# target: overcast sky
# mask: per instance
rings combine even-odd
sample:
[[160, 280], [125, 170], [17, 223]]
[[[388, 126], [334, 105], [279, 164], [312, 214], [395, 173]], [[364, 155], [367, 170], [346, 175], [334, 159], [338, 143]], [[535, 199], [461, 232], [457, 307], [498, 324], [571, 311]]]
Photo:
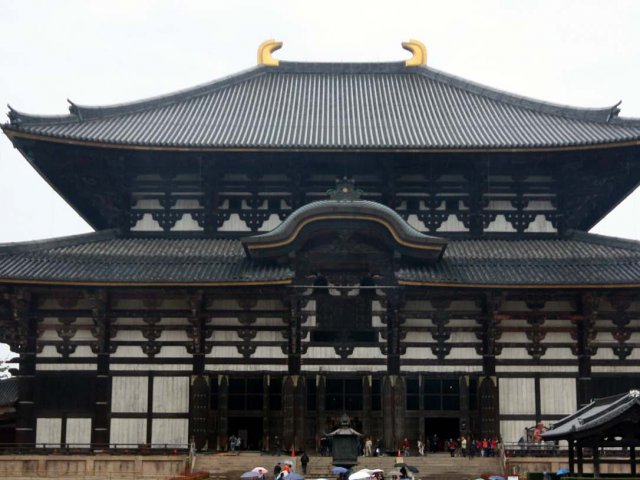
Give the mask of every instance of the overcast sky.
[[[429, 65], [447, 72], [519, 94], [575, 106], [604, 107], [622, 100], [622, 116], [640, 117], [640, 1], [480, 1], [318, 1], [176, 1], [0, 0], [0, 106], [8, 103], [22, 112], [53, 114], [67, 113], [67, 98], [84, 105], [107, 105], [166, 93], [219, 78], [256, 65], [256, 47], [268, 37], [284, 41], [284, 47], [274, 55], [284, 60], [319, 61], [401, 61], [410, 55], [399, 47], [401, 41], [416, 38], [427, 44]], [[0, 149], [0, 242], [12, 242], [87, 232], [90, 228], [53, 192], [2, 135]], [[636, 191], [593, 231], [640, 240], [640, 191]]]

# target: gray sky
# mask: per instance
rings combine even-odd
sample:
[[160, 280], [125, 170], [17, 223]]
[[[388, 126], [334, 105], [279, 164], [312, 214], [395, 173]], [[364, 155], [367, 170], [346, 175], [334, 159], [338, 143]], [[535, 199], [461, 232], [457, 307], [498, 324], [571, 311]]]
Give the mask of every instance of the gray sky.
[[[257, 46], [268, 37], [284, 41], [284, 48], [274, 55], [285, 60], [322, 61], [385, 61], [405, 59], [410, 55], [400, 48], [400, 41], [416, 38], [427, 44], [429, 65], [447, 72], [519, 94], [575, 106], [602, 107], [622, 101], [622, 115], [640, 117], [640, 1], [480, 1], [317, 1], [178, 1], [0, 0], [0, 106], [9, 103], [20, 111], [45, 114], [67, 113], [67, 97], [82, 105], [103, 105], [139, 99], [210, 81], [255, 65]], [[0, 151], [0, 242], [11, 242], [86, 232], [90, 228], [53, 192], [2, 135]], [[640, 191], [636, 191], [594, 230], [598, 233], [640, 239]]]

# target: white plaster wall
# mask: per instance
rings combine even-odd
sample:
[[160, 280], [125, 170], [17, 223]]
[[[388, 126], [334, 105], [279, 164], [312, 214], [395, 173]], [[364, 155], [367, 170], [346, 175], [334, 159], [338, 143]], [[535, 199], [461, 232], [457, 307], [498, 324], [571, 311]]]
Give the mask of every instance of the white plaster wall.
[[464, 232], [469, 231], [464, 225], [457, 217], [455, 214], [450, 214], [448, 217], [441, 225], [437, 230], [439, 232]]
[[94, 371], [98, 368], [95, 363], [76, 363], [72, 364], [60, 363], [54, 363], [52, 364], [36, 364], [36, 371]]
[[[283, 337], [281, 332], [271, 331], [258, 331], [255, 336], [252, 340], [252, 342], [283, 342]], [[235, 340], [241, 339], [237, 333], [238, 332], [233, 332], [236, 333]]]
[[211, 372], [250, 372], [254, 373], [263, 372], [284, 372], [288, 371], [288, 367], [286, 364], [278, 365], [269, 364], [269, 365], [258, 366], [254, 364], [242, 364], [238, 365], [220, 364], [208, 364], [206, 367], [206, 371]]
[[286, 356], [283, 352], [281, 348], [277, 346], [258, 346], [253, 356], [254, 357], [260, 358], [279, 359], [286, 358]]
[[42, 352], [37, 356], [40, 358], [62, 358], [62, 355], [57, 352], [56, 347], [55, 345], [46, 345], [42, 348]]
[[176, 223], [172, 229], [171, 227], [171, 231], [202, 231], [205, 229], [200, 226], [190, 213], [185, 213]]
[[37, 418], [36, 425], [36, 444], [49, 447], [60, 446], [61, 440], [62, 422], [62, 418]]
[[433, 338], [431, 333], [426, 331], [412, 331], [407, 333], [407, 337], [401, 342], [405, 343], [407, 342], [418, 343], [423, 343], [432, 342]]
[[478, 344], [482, 342], [476, 338], [475, 333], [471, 332], [451, 332], [448, 342], [452, 343], [461, 342], [466, 342]]
[[190, 358], [193, 356], [188, 353], [185, 346], [173, 345], [166, 345], [161, 348], [159, 353], [154, 357], [159, 358]]
[[551, 373], [570, 372], [577, 372], [578, 370], [577, 364], [572, 365], [553, 366], [543, 365], [530, 365], [526, 366], [518, 365], [496, 365], [496, 373], [507, 372], [516, 372], [521, 373], [525, 372], [530, 373], [538, 372], [542, 373], [553, 372]]
[[[315, 365], [303, 366], [302, 370], [306, 372], [348, 372], [353, 373], [355, 369], [353, 365], [348, 365], [343, 364], [339, 365]], [[386, 371], [386, 365], [357, 365], [357, 372], [373, 372]]]
[[157, 221], [154, 220], [151, 213], [145, 213], [142, 219], [138, 220], [135, 226], [130, 229], [133, 231], [162, 231], [162, 229]]
[[453, 347], [455, 348], [451, 348], [449, 355], [445, 358], [448, 360], [456, 359], [469, 360], [476, 360], [482, 358], [482, 356], [477, 354], [475, 348], [457, 348]]
[[525, 211], [538, 210], [538, 211], [542, 210], [551, 211], [555, 210], [550, 200], [529, 200], [528, 205], [524, 209]]
[[117, 376], [113, 376], [112, 381], [111, 412], [134, 413], [141, 413], [147, 411], [148, 388], [148, 377], [144, 376], [127, 377]]
[[508, 359], [531, 359], [531, 357], [528, 353], [524, 345], [521, 347], [504, 347], [499, 357], [501, 360]]
[[170, 363], [164, 364], [130, 364], [122, 363], [124, 364], [110, 363], [110, 370], [113, 371], [139, 372], [154, 371], [179, 371], [192, 372], [192, 365], [188, 364], [174, 364]]
[[379, 327], [383, 327], [386, 325], [382, 322], [382, 318], [381, 315], [372, 315], [372, 327], [381, 328]]
[[534, 379], [530, 378], [499, 378], [499, 407], [500, 413], [505, 415], [512, 414], [535, 414], [535, 392]]
[[406, 352], [402, 357], [402, 359], [418, 359], [416, 360], [425, 359], [432, 359], [436, 358], [432, 352], [431, 348], [425, 347], [407, 347]]
[[240, 354], [235, 346], [216, 346], [214, 345], [210, 354], [206, 354], [206, 358], [237, 358], [235, 359], [243, 358], [241, 354]]
[[486, 232], [516, 232], [517, 230], [512, 226], [510, 222], [508, 222], [503, 214], [498, 214], [493, 222], [490, 223], [488, 227], [483, 230]]
[[548, 343], [574, 343], [569, 332], [548, 332], [545, 337], [542, 341], [543, 344]]
[[129, 345], [119, 345], [116, 350], [111, 356], [113, 358], [147, 358], [147, 355], [143, 353], [141, 346]]
[[91, 442], [91, 430], [92, 418], [68, 418], [66, 422], [66, 443], [74, 445], [83, 448], [89, 447]]
[[428, 367], [417, 365], [401, 365], [401, 372], [424, 372], [426, 371], [436, 373], [456, 373], [461, 374], [478, 372], [482, 371], [482, 365], [429, 365]]
[[147, 420], [145, 419], [133, 418], [116, 418], [111, 419], [110, 430], [110, 445], [124, 444], [121, 447], [136, 446], [140, 444], [146, 443], [146, 430]]
[[307, 351], [305, 358], [321, 359], [325, 358], [330, 359], [340, 358], [340, 356], [336, 353], [334, 348], [332, 347], [310, 346]]
[[[256, 320], [255, 325], [260, 326], [281, 327], [287, 323], [283, 318], [261, 317], [257, 317]], [[310, 321], [315, 325], [315, 317], [311, 316], [304, 325], [307, 326], [311, 326]]]
[[503, 332], [500, 339], [498, 343], [500, 344], [511, 343], [528, 343], [529, 341], [526, 336], [525, 332], [515, 332], [511, 331], [509, 332]]
[[91, 333], [90, 329], [84, 326], [80, 326], [77, 330], [76, 333], [73, 338], [73, 341], [95, 341], [95, 337]]
[[534, 425], [536, 421], [510, 420], [500, 421], [500, 432], [503, 443], [517, 443], [522, 436], [525, 435], [525, 429]]
[[189, 377], [185, 376], [177, 377], [155, 377], [153, 384], [153, 402], [152, 407], [154, 413], [187, 413], [189, 410]]
[[166, 419], [153, 419], [152, 424], [152, 444], [168, 444], [168, 448], [183, 447], [188, 444], [188, 419]]
[[72, 358], [85, 357], [85, 358], [89, 357], [92, 358], [97, 356], [91, 349], [91, 347], [87, 345], [81, 345], [77, 346], [76, 351], [69, 356]]
[[263, 232], [265, 231], [269, 231], [275, 228], [282, 223], [282, 222], [277, 214], [271, 214], [269, 217], [258, 230]]
[[236, 331], [214, 331], [213, 337], [216, 342], [236, 342], [240, 339]]
[[[214, 317], [210, 323], [211, 326], [229, 326], [240, 327], [241, 325], [237, 317]], [[214, 335], [217, 335], [222, 332], [215, 331]]]
[[544, 214], [538, 214], [532, 222], [528, 226], [525, 232], [546, 233], [553, 233], [557, 231], [551, 222], [545, 218]]
[[414, 228], [419, 231], [426, 231], [427, 229], [425, 225], [422, 221], [418, 219], [417, 215], [413, 214], [412, 214], [407, 217], [407, 223]]
[[148, 341], [144, 337], [141, 330], [128, 330], [120, 329], [116, 331], [116, 335], [113, 340], [116, 341], [131, 341], [144, 342]]
[[577, 411], [576, 388], [576, 381], [572, 378], [540, 378], [541, 408], [542, 415], [568, 415]]
[[559, 359], [578, 362], [576, 356], [574, 355], [569, 347], [553, 348], [549, 347], [542, 358], [547, 359], [552, 359], [557, 360]]
[[479, 324], [475, 320], [471, 319], [464, 319], [450, 318], [449, 322], [447, 326], [453, 328], [457, 327], [464, 328], [475, 328], [475, 329], [479, 328]]
[[247, 227], [246, 223], [240, 219], [239, 214], [233, 212], [228, 219], [223, 224], [219, 229], [219, 231], [250, 231], [250, 227]]

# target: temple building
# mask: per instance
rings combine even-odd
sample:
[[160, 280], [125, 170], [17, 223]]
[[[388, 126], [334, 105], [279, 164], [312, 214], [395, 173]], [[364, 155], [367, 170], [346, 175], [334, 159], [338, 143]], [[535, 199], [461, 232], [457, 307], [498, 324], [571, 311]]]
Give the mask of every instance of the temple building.
[[273, 449], [276, 440], [284, 447], [313, 449], [345, 412], [357, 430], [396, 450], [403, 439], [499, 436], [506, 442], [517, 442], [524, 427], [560, 420], [595, 399], [625, 392], [640, 386], [640, 242], [586, 233], [640, 184], [640, 120], [620, 117], [618, 105], [599, 109], [571, 108], [506, 93], [426, 66], [426, 48], [415, 40], [402, 45], [413, 54], [407, 61], [379, 63], [318, 63], [279, 61], [272, 54], [282, 43], [267, 41], [259, 47], [258, 66], [220, 80], [159, 97], [107, 107], [71, 105], [69, 115], [45, 117], [12, 110], [3, 131], [28, 162], [94, 229], [96, 233], [0, 246], [0, 339], [18, 353], [15, 442], [24, 445], [106, 447], [185, 445], [194, 437], [198, 448], [225, 449], [229, 435], [239, 435], [248, 449]]

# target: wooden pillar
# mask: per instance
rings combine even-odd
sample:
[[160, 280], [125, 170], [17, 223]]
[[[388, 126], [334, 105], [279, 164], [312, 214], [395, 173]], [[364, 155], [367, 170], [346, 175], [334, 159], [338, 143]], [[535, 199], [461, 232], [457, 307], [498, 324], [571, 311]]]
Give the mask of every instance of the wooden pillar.
[[367, 437], [372, 437], [371, 416], [372, 418], [372, 391], [371, 387], [372, 379], [371, 375], [366, 375], [362, 377], [363, 397], [363, 407], [362, 430], [364, 437], [362, 440], [363, 444]]
[[630, 449], [630, 472], [633, 477], [637, 474], [637, 466], [636, 451], [635, 446], [631, 446]]
[[316, 447], [318, 447], [319, 440], [322, 435], [327, 432], [326, 415], [325, 409], [326, 403], [326, 377], [323, 375], [316, 375], [316, 431], [317, 435], [316, 442]]
[[229, 387], [229, 379], [227, 375], [220, 375], [218, 378], [218, 442], [217, 449], [226, 449], [228, 442], [228, 401], [229, 395], [228, 391]]
[[306, 443], [306, 431], [305, 427], [306, 411], [306, 380], [304, 376], [298, 376], [298, 381], [295, 392], [294, 403], [294, 444], [297, 450], [305, 449]]
[[583, 448], [582, 443], [579, 441], [576, 442], [577, 453], [578, 471], [578, 475], [582, 475], [584, 472], [584, 465]]
[[[460, 435], [465, 436], [469, 435], [470, 420], [469, 397], [469, 376], [461, 376], [459, 379], [460, 405], [459, 427]], [[421, 422], [423, 430], [424, 427], [424, 422]], [[421, 438], [424, 438], [423, 434]]]
[[499, 310], [502, 299], [499, 295], [486, 294], [484, 298], [484, 318], [480, 319], [482, 328], [481, 332], [483, 365], [483, 374], [486, 376], [495, 376], [496, 368], [496, 341], [498, 334], [496, 324], [497, 326], [496, 314]]
[[28, 325], [26, 329], [27, 335], [27, 339], [25, 347], [19, 358], [18, 393], [18, 400], [16, 404], [16, 443], [21, 446], [28, 447], [35, 445], [36, 433], [35, 396], [36, 341], [37, 331], [37, 318], [31, 317], [24, 322]]
[[289, 375], [299, 375], [301, 370], [301, 309], [300, 300], [294, 296], [290, 296], [289, 301], [288, 330], [288, 343], [287, 348], [288, 352], [288, 371]]
[[576, 349], [578, 364], [577, 395], [577, 403], [579, 408], [589, 403], [592, 399], [591, 384], [591, 349], [590, 345], [592, 332], [592, 326], [597, 318], [599, 303], [600, 299], [591, 293], [587, 293], [580, 296], [580, 307], [581, 315], [576, 317]]
[[382, 402], [384, 446], [387, 450], [397, 450], [401, 444], [405, 434], [405, 408], [406, 404], [405, 393], [406, 388], [404, 378], [397, 375], [388, 375], [382, 378]]
[[593, 474], [594, 478], [599, 478], [600, 476], [600, 454], [598, 445], [594, 445], [592, 446], [593, 458]]
[[293, 448], [299, 449], [304, 447], [304, 428], [306, 391], [304, 377], [297, 375], [291, 375], [283, 377], [283, 447], [288, 453]]
[[210, 400], [211, 389], [210, 384], [210, 379], [208, 375], [192, 375], [190, 379], [190, 397], [189, 420], [189, 442], [192, 438], [195, 443], [195, 447], [199, 450], [206, 448], [208, 436]]
[[204, 314], [204, 293], [200, 290], [189, 295], [188, 300], [191, 312], [189, 319], [191, 326], [187, 331], [191, 342], [187, 350], [192, 354], [192, 375], [190, 381], [189, 436], [189, 443], [193, 439], [198, 450], [204, 449], [207, 445], [207, 440], [209, 436], [209, 416], [211, 389], [209, 376], [205, 374], [205, 341], [207, 336], [205, 332], [207, 319]]
[[400, 374], [400, 349], [399, 304], [399, 292], [392, 292], [387, 294], [387, 309], [386, 313], [387, 335], [387, 371], [388, 375], [393, 376]]
[[35, 383], [38, 319], [31, 315], [31, 296], [29, 292], [20, 289], [11, 295], [12, 322], [11, 333], [3, 332], [11, 342], [12, 349], [19, 353], [18, 398], [16, 405], [16, 443], [25, 447], [35, 446], [36, 432], [35, 399]]
[[114, 335], [110, 313], [108, 293], [105, 289], [99, 289], [90, 295], [93, 325], [92, 333], [96, 341], [93, 349], [97, 356], [96, 388], [94, 418], [92, 423], [91, 442], [93, 449], [105, 448], [110, 442], [110, 399], [111, 382], [110, 367], [111, 339]]
[[425, 415], [424, 402], [424, 385], [425, 379], [424, 375], [418, 375], [419, 385], [419, 394], [418, 399], [419, 403], [418, 418], [419, 425], [418, 426], [418, 437], [425, 445], [425, 452], [428, 453], [426, 447]]
[[263, 378], [263, 398], [262, 419], [263, 417], [262, 426], [262, 452], [271, 452], [270, 433], [270, 392], [271, 376], [266, 374]]
[[569, 469], [572, 475], [575, 471], [575, 442], [573, 439], [569, 439], [568, 442], [568, 451]]

